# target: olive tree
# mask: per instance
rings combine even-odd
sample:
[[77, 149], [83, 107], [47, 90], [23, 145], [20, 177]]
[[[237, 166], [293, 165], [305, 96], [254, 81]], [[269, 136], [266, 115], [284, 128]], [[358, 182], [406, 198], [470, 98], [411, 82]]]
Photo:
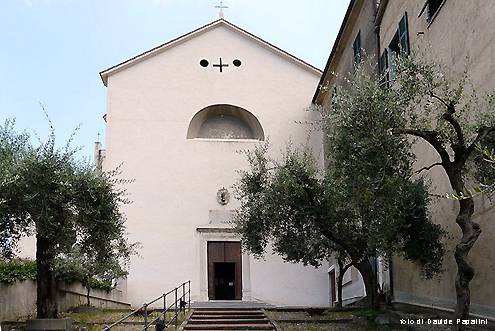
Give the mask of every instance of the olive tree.
[[99, 172], [96, 168], [78, 160], [76, 156], [77, 149], [70, 147], [71, 138], [64, 147], [58, 148], [55, 143], [55, 134], [52, 126], [48, 139], [34, 147], [25, 136], [16, 133], [11, 123], [7, 122], [5, 126], [0, 126], [0, 166], [2, 171], [0, 175], [0, 242], [9, 242], [11, 247], [15, 245], [20, 237], [27, 235], [36, 235], [37, 291], [37, 318], [53, 318], [57, 317], [55, 265], [56, 259], [71, 252], [76, 247], [80, 247], [83, 252], [99, 263], [106, 261], [126, 261], [134, 246], [127, 242], [125, 229], [125, 218], [119, 209], [119, 205], [128, 203], [124, 191], [120, 188], [125, 181], [117, 179], [115, 172], [107, 173]]
[[90, 294], [92, 288], [102, 289], [108, 291], [112, 289], [116, 281], [120, 278], [125, 277], [128, 273], [126, 269], [128, 262], [127, 260], [130, 252], [121, 251], [121, 248], [116, 248], [109, 253], [100, 253], [92, 254], [93, 248], [86, 252], [82, 246], [75, 246], [70, 253], [62, 254], [55, 259], [55, 272], [57, 280], [61, 280], [67, 282], [79, 281], [86, 289], [86, 305], [91, 306]]
[[244, 248], [256, 256], [261, 257], [269, 246], [286, 261], [303, 263], [317, 266], [332, 254], [344, 256], [362, 273], [370, 305], [378, 307], [378, 283], [370, 260], [378, 255], [389, 257], [397, 253], [422, 265], [425, 277], [431, 277], [441, 269], [444, 248], [441, 240], [444, 232], [439, 226], [430, 222], [427, 211], [429, 198], [425, 182], [421, 179], [412, 179], [412, 158], [407, 140], [390, 134], [388, 127], [387, 114], [380, 111], [383, 101], [389, 99], [374, 93], [388, 93], [379, 88], [375, 80], [358, 71], [352, 78], [355, 82], [352, 87], [341, 93], [332, 110], [325, 114], [325, 125], [328, 130], [328, 167], [325, 172], [318, 168], [310, 150], [289, 147], [280, 161], [268, 157], [268, 146], [264, 145], [246, 153], [250, 168], [242, 173], [236, 188], [236, 196], [241, 202], [234, 218], [234, 224], [242, 240]]
[[[464, 198], [458, 200], [459, 210], [455, 221], [463, 233], [455, 248], [454, 255], [458, 270], [455, 281], [457, 302], [455, 310], [455, 320], [469, 318], [470, 294], [469, 285], [475, 274], [475, 270], [469, 260], [468, 255], [481, 233], [481, 226], [472, 219], [475, 208], [475, 202], [473, 196], [469, 194], [472, 179], [479, 173], [479, 167], [486, 167], [486, 163], [475, 161], [480, 156], [476, 146], [482, 145], [495, 134], [495, 94], [475, 91], [466, 71], [462, 73], [450, 72], [440, 65], [427, 61], [426, 57], [410, 56], [408, 57], [398, 57], [396, 61], [395, 79], [388, 90], [394, 103], [400, 105], [393, 110], [404, 120], [389, 126], [393, 134], [416, 138], [432, 147], [438, 157], [438, 161], [427, 165], [422, 169], [430, 169], [436, 166], [443, 168], [452, 189], [448, 194]], [[453, 325], [454, 329], [462, 328], [462, 325]]]
[[[15, 121], [12, 119], [7, 119], [3, 125], [0, 125], [0, 185], [3, 190], [11, 181], [15, 179], [15, 169], [14, 164], [17, 164], [26, 151], [26, 146], [28, 145], [29, 137], [25, 132], [21, 133], [15, 132]], [[0, 192], [0, 255], [9, 258], [13, 258], [15, 251], [15, 242], [19, 239], [20, 235], [19, 227], [27, 225], [19, 222], [11, 222], [5, 217], [7, 204], [4, 195]]]

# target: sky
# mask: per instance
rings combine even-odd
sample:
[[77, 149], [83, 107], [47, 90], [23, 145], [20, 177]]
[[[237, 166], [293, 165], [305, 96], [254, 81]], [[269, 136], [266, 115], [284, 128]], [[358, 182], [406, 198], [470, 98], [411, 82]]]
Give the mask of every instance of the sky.
[[[49, 124], [42, 110], [43, 105], [54, 126], [58, 144], [62, 146], [75, 129], [79, 127], [73, 142], [74, 146], [82, 147], [80, 156], [91, 158], [93, 153], [93, 145], [99, 133], [104, 143], [105, 124], [102, 118], [106, 111], [106, 91], [99, 76], [100, 71], [217, 19], [219, 1], [213, 0], [0, 0], [0, 124], [9, 118], [15, 118], [17, 131], [25, 130], [44, 139], [49, 134]], [[230, 7], [224, 10], [225, 18], [231, 22], [323, 70], [343, 19], [349, 0], [224, 0], [223, 5]]]

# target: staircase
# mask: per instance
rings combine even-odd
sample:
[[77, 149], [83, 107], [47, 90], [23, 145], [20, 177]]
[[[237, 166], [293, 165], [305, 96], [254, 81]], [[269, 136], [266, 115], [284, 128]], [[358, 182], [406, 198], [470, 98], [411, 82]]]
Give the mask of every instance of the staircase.
[[196, 308], [184, 328], [184, 330], [201, 330], [205, 331], [230, 330], [275, 330], [275, 328], [266, 316], [262, 310], [255, 308]]

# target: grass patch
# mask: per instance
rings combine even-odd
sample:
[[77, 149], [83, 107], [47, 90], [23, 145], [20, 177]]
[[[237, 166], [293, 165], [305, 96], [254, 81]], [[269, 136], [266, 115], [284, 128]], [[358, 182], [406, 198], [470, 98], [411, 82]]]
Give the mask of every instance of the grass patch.
[[382, 313], [380, 310], [368, 309], [365, 309], [358, 311], [354, 314], [357, 316], [359, 316], [366, 317], [368, 321], [374, 321], [376, 317]]
[[310, 319], [310, 315], [306, 312], [302, 311], [294, 312], [288, 312], [272, 310], [266, 310], [265, 312], [267, 316], [274, 320], [287, 320], [291, 319], [293, 320]]
[[[273, 320], [277, 322], [284, 331], [297, 331], [301, 330], [316, 331], [321, 331], [348, 330], [353, 331], [370, 330], [383, 331], [392, 329], [389, 327], [375, 324], [375, 318], [384, 312], [375, 310], [362, 308], [364, 309], [347, 309], [341, 310], [331, 309], [317, 312], [309, 310], [295, 311], [278, 311], [276, 310], [266, 311], [267, 315]], [[355, 320], [357, 316], [360, 320]], [[394, 328], [395, 331], [399, 328]]]
[[343, 320], [352, 319], [355, 314], [356, 314], [357, 310], [341, 310], [329, 309], [319, 313], [315, 313], [311, 311], [287, 311], [267, 310], [266, 313], [268, 316], [274, 320], [330, 320]]
[[[71, 318], [78, 324], [85, 327], [85, 330], [90, 331], [101, 331], [105, 325], [109, 325], [130, 313], [130, 310], [98, 309], [77, 310], [70, 312], [60, 313], [61, 317]], [[121, 324], [123, 325], [118, 325], [111, 329], [115, 331], [136, 331], [141, 330], [144, 326], [143, 324], [139, 325]], [[144, 316], [141, 314], [137, 314], [129, 317], [126, 321], [129, 322], [144, 322]], [[153, 311], [148, 314], [148, 323], [161, 315], [161, 312], [157, 311]], [[187, 313], [180, 313], [178, 317], [178, 326], [184, 320]], [[167, 322], [173, 317], [173, 312], [167, 312]], [[175, 328], [171, 327], [167, 330], [175, 330]], [[154, 325], [148, 329], [154, 330]]]
[[314, 318], [325, 319], [333, 320], [352, 319], [353, 317], [356, 313], [356, 311], [348, 310], [343, 311], [333, 310], [326, 310], [320, 315], [313, 315]]
[[280, 327], [285, 331], [345, 331], [359, 331], [368, 330], [368, 328], [364, 327], [347, 324], [343, 325], [316, 324], [306, 323], [302, 324], [284, 323], [279, 323]]

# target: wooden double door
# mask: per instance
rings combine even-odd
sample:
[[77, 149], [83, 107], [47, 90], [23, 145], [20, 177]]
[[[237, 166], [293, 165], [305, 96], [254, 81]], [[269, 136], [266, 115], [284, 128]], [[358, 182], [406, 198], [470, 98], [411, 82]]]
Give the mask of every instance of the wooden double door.
[[241, 247], [240, 242], [219, 242], [213, 241], [207, 243], [208, 277], [208, 296], [210, 300], [242, 300], [242, 266]]

